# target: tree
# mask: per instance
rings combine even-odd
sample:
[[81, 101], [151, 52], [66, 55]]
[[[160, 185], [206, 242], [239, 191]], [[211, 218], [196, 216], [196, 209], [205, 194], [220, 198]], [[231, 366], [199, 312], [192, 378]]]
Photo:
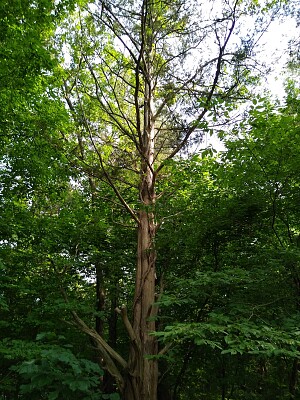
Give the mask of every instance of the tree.
[[[115, 379], [124, 399], [157, 399], [158, 369], [157, 356], [164, 353], [166, 349], [159, 349], [155, 334], [158, 308], [156, 304], [157, 294], [163, 290], [163, 281], [156, 282], [156, 260], [157, 254], [155, 239], [161, 222], [156, 211], [161, 197], [166, 194], [157, 192], [161, 179], [168, 179], [166, 165], [193, 143], [191, 139], [199, 140], [207, 127], [207, 118], [213, 118], [220, 114], [239, 97], [245, 96], [245, 82], [249, 76], [247, 63], [253, 44], [251, 39], [241, 40], [241, 45], [229, 46], [235, 30], [239, 31], [244, 11], [255, 12], [254, 3], [222, 2], [221, 9], [214, 4], [211, 10], [194, 2], [188, 5], [182, 1], [173, 2], [144, 0], [136, 2], [103, 2], [96, 4], [82, 3], [59, 33], [68, 54], [62, 73], [64, 77], [63, 94], [74, 122], [74, 128], [63, 132], [64, 139], [75, 148], [73, 162], [87, 177], [92, 191], [96, 193], [100, 180], [110, 186], [137, 228], [137, 260], [131, 322], [125, 305], [118, 309], [128, 333], [130, 339], [128, 360], [121, 356], [94, 330], [88, 327], [75, 311], [73, 315], [79, 327], [95, 341], [102, 356], [104, 366]], [[75, 28], [68, 34], [70, 25]]]
[[[163, 239], [165, 222], [172, 217], [169, 210], [175, 201], [174, 191], [191, 180], [198, 167], [193, 168], [183, 183], [180, 178], [181, 172], [174, 173], [173, 164], [198, 141], [211, 123], [224, 123], [228, 118], [227, 113], [237, 100], [247, 97], [246, 82], [251, 79], [248, 63], [253, 44], [248, 32], [239, 40], [236, 36], [230, 48], [230, 41], [243, 23], [243, 13], [255, 13], [258, 9], [254, 2], [222, 2], [222, 7], [213, 3], [211, 8], [193, 3], [143, 0], [143, 1], [80, 2], [64, 22], [55, 24], [58, 8], [73, 7], [69, 2], [27, 2], [25, 8], [14, 6], [18, 12], [10, 13], [2, 20], [12, 34], [18, 26], [17, 45], [8, 34], [0, 39], [13, 51], [4, 53], [6, 64], [16, 66], [17, 79], [9, 79], [10, 88], [0, 92], [6, 106], [2, 128], [6, 142], [0, 173], [6, 186], [1, 192], [2, 226], [4, 232], [1, 244], [3, 286], [0, 299], [5, 323], [5, 334], [13, 340], [20, 335], [28, 343], [44, 328], [56, 331], [63, 329], [55, 314], [65, 317], [70, 310], [78, 327], [87, 334], [101, 356], [96, 358], [115, 380], [124, 399], [157, 399], [158, 359], [167, 352], [168, 346], [161, 348], [154, 332], [164, 327], [158, 309], [165, 285], [178, 274], [182, 279], [188, 267], [193, 274], [192, 262], [197, 261], [196, 248], [190, 235], [189, 250], [179, 255], [176, 247], [163, 246], [157, 242], [159, 232]], [[204, 227], [200, 234], [204, 264], [214, 266], [213, 272], [218, 272], [221, 243], [227, 244], [222, 261], [239, 247], [229, 233], [231, 226], [227, 219], [225, 194], [219, 202], [223, 205], [226, 224], [220, 225], [212, 210], [206, 212]], [[227, 290], [224, 286], [233, 270], [229, 269], [213, 278], [210, 270], [197, 276], [206, 278], [214, 294], [209, 302], [219, 310], [226, 309]], [[130, 340], [117, 343], [115, 306], [123, 302], [127, 305], [117, 307]], [[249, 210], [245, 206], [236, 220], [235, 235], [243, 234], [245, 244], [251, 235], [244, 234], [251, 224], [242, 223], [243, 218], [248, 218]], [[165, 265], [185, 254], [185, 260], [166, 277], [163, 273]], [[108, 330], [104, 325], [106, 311], [103, 293], [108, 289], [110, 314]], [[92, 286], [89, 281], [92, 274], [96, 275], [97, 310], [94, 314]], [[171, 303], [171, 315], [183, 317], [182, 308], [177, 311], [174, 298], [183, 292], [178, 289]], [[132, 231], [137, 230], [137, 262], [134, 270]], [[188, 234], [187, 221], [193, 226], [189, 215], [184, 215], [185, 222], [177, 221], [184, 236]], [[19, 96], [11, 95], [24, 76], [27, 90], [18, 91]], [[220, 337], [210, 329], [213, 339], [205, 339], [207, 344], [217, 343]], [[200, 344], [203, 339], [194, 325], [192, 333]], [[210, 181], [204, 179], [197, 187], [200, 193]], [[166, 339], [171, 341], [181, 333], [175, 329]], [[40, 18], [46, 23], [43, 30], [35, 29]], [[203, 315], [195, 308], [192, 315], [197, 320]], [[13, 98], [18, 111], [16, 115], [8, 97]], [[56, 43], [49, 40], [56, 27]], [[96, 322], [94, 330], [83, 320]], [[69, 327], [68, 338], [74, 340], [74, 332]], [[120, 228], [111, 228], [114, 222], [113, 213]], [[115, 198], [123, 208], [116, 211]], [[160, 255], [166, 248], [170, 258]], [[64, 301], [55, 298], [62, 291]], [[212, 239], [204, 241], [207, 233], [212, 234]], [[33, 42], [36, 48], [37, 54], [30, 48]], [[180, 283], [191, 286], [192, 280]], [[113, 288], [115, 282], [124, 289]], [[183, 327], [185, 332], [193, 325]], [[226, 232], [220, 236], [219, 228]], [[218, 203], [218, 196], [211, 196]]]

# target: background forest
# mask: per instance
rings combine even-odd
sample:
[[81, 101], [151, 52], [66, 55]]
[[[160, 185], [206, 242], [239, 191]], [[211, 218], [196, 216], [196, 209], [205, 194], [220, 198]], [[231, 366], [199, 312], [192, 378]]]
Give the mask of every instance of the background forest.
[[[79, 0], [2, 0], [0, 4], [0, 313], [0, 399], [171, 400], [299, 400], [300, 320], [300, 132], [299, 39], [295, 31], [281, 57], [288, 55], [285, 70], [285, 98], [277, 101], [262, 83], [276, 65], [263, 65], [259, 51], [259, 41], [274, 20], [299, 19], [299, 3], [290, 1], [224, 0], [200, 2], [176, 0]], [[204, 137], [218, 137], [223, 143], [222, 152], [205, 143]]]

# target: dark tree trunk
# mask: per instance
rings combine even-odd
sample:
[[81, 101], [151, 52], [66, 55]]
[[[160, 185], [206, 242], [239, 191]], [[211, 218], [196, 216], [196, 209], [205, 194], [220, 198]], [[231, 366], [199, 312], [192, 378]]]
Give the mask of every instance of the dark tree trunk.
[[295, 400], [296, 396], [295, 398], [297, 388], [298, 374], [298, 369], [299, 363], [298, 359], [294, 359], [292, 366], [289, 383], [289, 386], [290, 400]]
[[[96, 309], [97, 313], [100, 313], [104, 311], [105, 300], [105, 296], [103, 284], [103, 272], [101, 267], [98, 263], [96, 266]], [[100, 315], [96, 315], [96, 321], [95, 325], [96, 330], [99, 335], [103, 335], [103, 320]]]
[[[117, 315], [116, 310], [118, 303], [119, 298], [118, 287], [118, 280], [117, 278], [114, 285], [115, 289], [114, 293], [112, 293], [110, 309], [110, 313], [108, 331], [109, 331], [108, 338], [108, 343], [112, 348], [116, 348], [117, 338]], [[116, 392], [116, 386], [114, 378], [105, 370], [103, 378], [103, 392], [108, 394]]]

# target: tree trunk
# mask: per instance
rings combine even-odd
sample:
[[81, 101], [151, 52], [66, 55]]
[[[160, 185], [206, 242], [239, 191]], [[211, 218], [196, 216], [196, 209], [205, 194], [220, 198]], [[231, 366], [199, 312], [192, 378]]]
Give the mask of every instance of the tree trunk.
[[155, 292], [155, 259], [156, 255], [153, 246], [153, 241], [155, 229], [153, 221], [153, 216], [145, 211], [140, 211], [140, 225], [138, 229], [138, 255], [136, 277], [136, 285], [133, 316], [133, 330], [137, 339], [137, 344], [133, 343], [130, 351], [129, 368], [130, 380], [129, 397], [124, 396], [126, 400], [156, 400], [157, 396], [158, 371], [157, 360], [148, 358], [149, 356], [156, 355], [158, 348], [156, 338], [149, 333], [155, 331], [155, 311], [153, 307]]
[[158, 369], [157, 360], [147, 358], [153, 355], [157, 355], [158, 348], [156, 338], [149, 334], [155, 330], [155, 309], [153, 306], [155, 294], [155, 260], [156, 256], [153, 241], [155, 233], [155, 227], [153, 219], [153, 214], [146, 211], [140, 211], [140, 223], [138, 229], [138, 247], [135, 296], [133, 314], [133, 330], [135, 339], [131, 343], [130, 353], [128, 365], [128, 374], [125, 380], [124, 400], [157, 400]]
[[[103, 281], [103, 273], [102, 268], [97, 262], [96, 267], [96, 311], [98, 312], [102, 312], [104, 311], [105, 301], [105, 297]], [[103, 322], [102, 318], [98, 315], [96, 315], [95, 328], [97, 332], [99, 335], [103, 335]]]
[[[157, 400], [158, 370], [158, 361], [150, 356], [157, 356], [158, 348], [157, 339], [150, 333], [155, 331], [155, 323], [157, 308], [153, 305], [155, 301], [155, 288], [156, 272], [155, 268], [156, 254], [154, 243], [156, 229], [154, 209], [156, 196], [155, 189], [154, 157], [155, 145], [155, 126], [153, 94], [154, 90], [152, 75], [151, 51], [149, 49], [147, 67], [148, 76], [145, 81], [144, 94], [144, 112], [143, 131], [141, 137], [141, 162], [140, 185], [140, 199], [142, 203], [139, 215], [137, 246], [137, 255], [136, 278], [133, 311], [133, 321], [132, 326], [135, 339], [131, 344], [128, 366], [129, 375], [127, 381], [124, 400]], [[153, 45], [151, 36], [147, 41], [149, 46]]]
[[[116, 309], [118, 304], [119, 298], [118, 300], [119, 295], [118, 278], [116, 278], [114, 284], [115, 290], [112, 294], [110, 301], [111, 302], [110, 309], [110, 313], [108, 329], [108, 343], [112, 348], [116, 348], [117, 338], [117, 318]], [[105, 370], [103, 378], [103, 392], [108, 394], [113, 393], [116, 391], [115, 385], [115, 381], [108, 371]]]
[[298, 370], [298, 366], [299, 364], [298, 359], [294, 359], [292, 366], [291, 375], [290, 373], [289, 388], [290, 400], [294, 400], [297, 388]]

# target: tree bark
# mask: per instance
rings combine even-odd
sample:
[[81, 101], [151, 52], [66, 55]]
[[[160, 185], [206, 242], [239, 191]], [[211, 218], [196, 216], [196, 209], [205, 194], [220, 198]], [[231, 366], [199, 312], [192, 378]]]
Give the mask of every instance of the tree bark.
[[293, 361], [292, 368], [290, 376], [289, 384], [289, 388], [290, 400], [294, 400], [297, 388], [298, 372], [298, 366], [299, 364], [298, 359], [294, 359]]
[[[108, 325], [108, 343], [112, 348], [116, 348], [117, 338], [117, 315], [116, 310], [118, 301], [119, 293], [118, 282], [118, 278], [117, 278], [114, 285], [115, 289], [110, 299], [111, 304], [110, 307], [110, 315]], [[115, 386], [115, 382], [112, 376], [105, 369], [103, 379], [103, 392], [109, 394], [114, 393], [116, 389]]]
[[130, 351], [129, 366], [129, 374], [127, 378], [127, 382], [124, 399], [129, 400], [156, 400], [157, 396], [158, 372], [157, 360], [148, 357], [157, 355], [158, 348], [156, 338], [149, 333], [155, 331], [155, 316], [153, 307], [155, 292], [155, 261], [156, 255], [153, 247], [154, 229], [153, 216], [145, 211], [140, 211], [140, 224], [138, 230], [138, 255], [136, 277], [136, 284], [133, 317], [133, 331], [136, 338], [136, 342], [132, 343]]
[[[105, 295], [103, 286], [103, 273], [102, 268], [97, 262], [96, 267], [96, 311], [98, 312], [102, 312], [104, 311], [105, 299]], [[102, 336], [103, 334], [103, 318], [102, 318], [98, 315], [96, 315], [95, 328], [98, 334]]]
[[139, 219], [137, 237], [137, 259], [135, 289], [133, 312], [133, 322], [132, 326], [134, 338], [130, 348], [129, 365], [129, 383], [126, 387], [124, 400], [157, 400], [158, 370], [157, 359], [150, 356], [157, 356], [158, 346], [156, 338], [150, 333], [155, 331], [155, 319], [157, 310], [153, 305], [155, 301], [155, 289], [156, 271], [155, 267], [156, 253], [154, 242], [156, 233], [155, 214], [154, 210], [156, 197], [155, 190], [154, 156], [155, 146], [155, 131], [154, 102], [153, 98], [154, 86], [152, 74], [152, 39], [151, 35], [145, 39], [147, 46], [145, 70], [147, 74], [144, 85], [144, 115], [141, 145], [140, 149], [141, 159], [140, 185], [140, 199], [142, 204], [139, 213]]

